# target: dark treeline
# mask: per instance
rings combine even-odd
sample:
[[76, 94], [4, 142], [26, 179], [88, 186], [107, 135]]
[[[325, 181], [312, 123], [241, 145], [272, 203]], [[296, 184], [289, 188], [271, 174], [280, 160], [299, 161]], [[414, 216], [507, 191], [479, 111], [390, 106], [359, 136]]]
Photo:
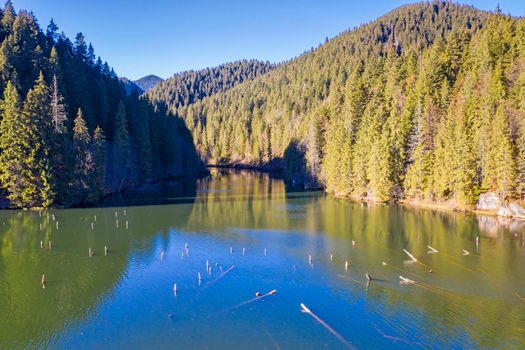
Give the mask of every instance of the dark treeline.
[[190, 71], [179, 73], [163, 82], [159, 83], [145, 94], [152, 103], [159, 104], [163, 104], [173, 111], [180, 106], [185, 106], [217, 93], [224, 92], [245, 81], [251, 80], [272, 70], [275, 66], [267, 62], [263, 62], [255, 60], [241, 60], [221, 65], [216, 67], [203, 69], [196, 71]]
[[10, 201], [12, 206], [23, 207], [66, 205], [95, 201], [106, 194], [152, 180], [197, 171], [201, 166], [192, 143], [191, 135], [181, 120], [151, 106], [135, 94], [127, 95], [115, 72], [95, 54], [94, 50], [80, 32], [72, 43], [52, 21], [45, 32], [41, 30], [33, 14], [22, 10], [16, 13], [10, 0], [0, 12], [0, 88], [3, 92], [0, 119], [0, 190]]
[[505, 16], [498, 10], [491, 13], [449, 2], [436, 1], [400, 7], [375, 21], [345, 33], [258, 78], [244, 83], [224, 93], [219, 93], [186, 106], [178, 106], [177, 113], [185, 120], [204, 159], [226, 163], [239, 162], [261, 165], [284, 157], [288, 173], [299, 181], [322, 184], [331, 193], [383, 201], [402, 198], [437, 201], [452, 200], [459, 207], [471, 206], [482, 192], [494, 191], [504, 199], [525, 197], [525, 20]]

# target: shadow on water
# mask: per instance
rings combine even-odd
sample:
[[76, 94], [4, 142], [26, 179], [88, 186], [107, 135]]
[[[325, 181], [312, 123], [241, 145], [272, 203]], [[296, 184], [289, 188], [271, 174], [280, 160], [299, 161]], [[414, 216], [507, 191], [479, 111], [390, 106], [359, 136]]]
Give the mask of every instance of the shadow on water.
[[191, 177], [179, 177], [181, 178], [167, 180], [146, 185], [139, 188], [126, 191], [108, 196], [99, 202], [94, 204], [93, 207], [113, 207], [134, 206], [157, 205], [193, 203], [196, 196], [196, 188], [198, 179]]
[[[282, 183], [286, 186], [282, 190], [288, 195], [296, 198], [303, 197], [310, 197], [313, 192], [305, 191], [302, 184], [298, 185], [286, 180], [285, 175], [278, 172], [260, 172], [251, 170], [212, 168], [209, 176], [201, 178], [189, 177], [182, 177], [154, 183], [108, 196], [99, 202], [88, 207], [113, 207], [181, 204], [190, 204], [196, 202], [221, 200], [237, 200], [236, 195], [243, 195], [253, 197], [260, 194], [267, 195], [266, 191], [271, 190], [272, 184]], [[266, 183], [267, 188], [258, 187], [254, 190], [258, 193], [239, 191], [237, 184], [246, 178], [252, 181], [262, 182], [266, 179], [272, 180]], [[207, 195], [210, 193], [226, 194], [223, 196]], [[322, 192], [317, 192], [318, 196]]]

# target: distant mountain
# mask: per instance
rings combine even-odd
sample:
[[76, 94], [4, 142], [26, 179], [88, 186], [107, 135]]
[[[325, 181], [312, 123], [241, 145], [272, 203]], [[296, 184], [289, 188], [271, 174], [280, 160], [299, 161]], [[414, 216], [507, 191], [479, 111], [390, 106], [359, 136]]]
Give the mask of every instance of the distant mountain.
[[276, 66], [268, 62], [264, 62], [256, 60], [239, 60], [234, 62], [223, 64], [216, 67], [208, 68], [196, 71], [188, 71], [179, 73], [157, 85], [145, 94], [151, 102], [157, 104], [164, 104], [174, 112], [176, 108], [190, 104], [217, 93], [225, 92], [246, 81], [250, 81], [274, 69]]
[[164, 79], [154, 75], [149, 75], [133, 82], [135, 83], [138, 87], [140, 87], [143, 92], [145, 92], [151, 89], [157, 85], [159, 83], [164, 81]]

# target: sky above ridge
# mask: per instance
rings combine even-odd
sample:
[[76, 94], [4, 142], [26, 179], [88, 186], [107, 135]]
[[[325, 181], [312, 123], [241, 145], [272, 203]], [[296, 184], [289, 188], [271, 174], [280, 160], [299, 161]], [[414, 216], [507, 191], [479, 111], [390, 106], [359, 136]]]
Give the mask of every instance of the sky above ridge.
[[[118, 75], [135, 80], [151, 73], [166, 79], [177, 72], [208, 67], [240, 59], [256, 59], [280, 62], [294, 57], [345, 30], [370, 21], [399, 6], [414, 1], [388, 0], [359, 1], [351, 0], [263, 0], [259, 1], [241, 0], [152, 0], [148, 1], [120, 0], [12, 0], [16, 9], [25, 9], [33, 11], [44, 30], [52, 17], [57, 24], [72, 40], [77, 32], [82, 32], [95, 48], [96, 52], [114, 68]], [[498, 3], [504, 12], [517, 16], [525, 16], [525, 0], [472, 0], [460, 2], [486, 10], [494, 10]]]

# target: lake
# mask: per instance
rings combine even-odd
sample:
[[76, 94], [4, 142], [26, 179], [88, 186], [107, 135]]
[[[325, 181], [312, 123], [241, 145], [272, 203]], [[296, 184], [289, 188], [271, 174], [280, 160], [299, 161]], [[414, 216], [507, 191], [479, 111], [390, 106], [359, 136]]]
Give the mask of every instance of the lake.
[[525, 348], [525, 222], [383, 205], [369, 205], [331, 198], [320, 192], [293, 192], [281, 179], [257, 172], [212, 169], [211, 176], [198, 180], [180, 180], [106, 199], [99, 207], [38, 212], [24, 211], [0, 211], [0, 348], [142, 349], [306, 349], [503, 348], [514, 349]]

